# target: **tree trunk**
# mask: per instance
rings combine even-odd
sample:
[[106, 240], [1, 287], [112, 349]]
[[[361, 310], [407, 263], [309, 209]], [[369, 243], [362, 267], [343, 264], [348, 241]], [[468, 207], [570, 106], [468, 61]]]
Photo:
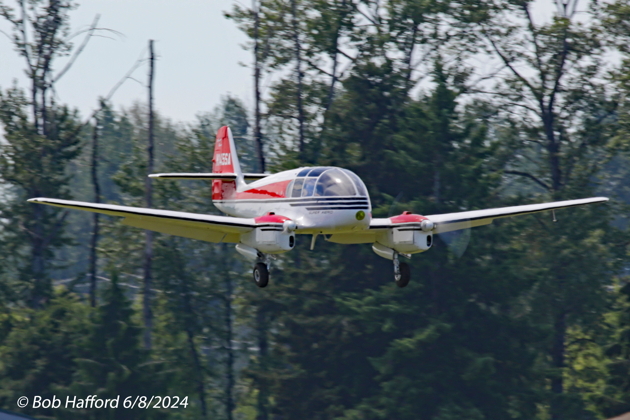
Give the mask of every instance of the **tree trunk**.
[[[153, 231], [146, 230], [145, 236], [144, 265], [143, 263], [144, 275], [143, 317], [144, 319], [144, 345], [146, 349], [151, 349], [152, 314], [151, 305], [152, 273], [153, 237]], [[149, 83], [149, 110], [148, 133], [148, 142], [147, 149], [148, 161], [147, 170], [148, 174], [153, 173], [154, 155], [154, 132], [153, 91], [154, 67], [154, 59], [153, 40], [149, 41], [150, 60]], [[145, 179], [145, 203], [147, 208], [152, 208], [152, 180], [147, 176]]]
[[552, 351], [552, 362], [555, 369], [555, 374], [552, 378], [551, 383], [551, 388], [553, 395], [551, 405], [551, 420], [560, 420], [564, 418], [563, 411], [563, 406], [561, 400], [564, 391], [563, 372], [565, 365], [565, 354], [566, 324], [566, 315], [564, 312], [557, 315], [554, 321], [554, 327]]
[[233, 287], [231, 279], [226, 269], [225, 271], [226, 292], [225, 301], [225, 319], [224, 319], [226, 331], [225, 343], [227, 352], [226, 375], [226, 387], [225, 391], [226, 405], [226, 416], [227, 420], [233, 420], [233, 413], [235, 406], [233, 393], [235, 380], [234, 377], [234, 351], [232, 345], [233, 336], [232, 321], [232, 303]]
[[[96, 307], [97, 281], [96, 275], [97, 273], [97, 246], [99, 231], [99, 214], [94, 212], [93, 219], [93, 228], [90, 247], [90, 259], [89, 263], [90, 281], [90, 287], [89, 291], [90, 297], [90, 302], [92, 307]], [[94, 191], [94, 203], [100, 203], [100, 185], [98, 179], [98, 139], [99, 119], [95, 117], [95, 124], [93, 133], [92, 144], [91, 171], [92, 180]]]
[[259, 45], [260, 10], [257, 4], [257, 0], [253, 0], [254, 24], [254, 70], [255, 104], [255, 116], [254, 137], [255, 137], [258, 166], [260, 173], [264, 173], [265, 169], [265, 164], [261, 127], [260, 102], [261, 102], [260, 87], [260, 78]]
[[35, 225], [33, 233], [31, 235], [31, 273], [33, 280], [33, 289], [31, 294], [32, 306], [34, 308], [39, 308], [45, 295], [46, 283], [44, 264], [44, 243], [42, 221], [44, 209], [38, 205], [33, 209], [34, 215]]
[[[259, 367], [260, 371], [259, 376], [265, 377], [267, 370], [268, 343], [267, 334], [267, 322], [265, 310], [259, 306], [256, 315], [256, 324], [259, 353]], [[269, 394], [267, 381], [259, 379], [257, 384], [258, 388], [257, 403], [257, 415], [256, 420], [269, 420], [269, 415], [268, 411], [269, 403]]]
[[197, 389], [201, 405], [202, 419], [207, 419], [207, 412], [205, 390], [203, 378], [203, 373], [199, 356], [194, 341], [194, 337], [193, 333], [190, 328], [186, 329], [188, 343], [195, 368], [197, 371]]
[[297, 17], [297, 0], [291, 0], [292, 14], [292, 21], [294, 42], [296, 63], [296, 73], [297, 91], [296, 93], [297, 99], [298, 123], [299, 127], [299, 150], [300, 158], [303, 162], [305, 158], [304, 154], [305, 152], [304, 126], [305, 120], [303, 105], [303, 88], [302, 83], [303, 75], [301, 67], [301, 47], [298, 28]]

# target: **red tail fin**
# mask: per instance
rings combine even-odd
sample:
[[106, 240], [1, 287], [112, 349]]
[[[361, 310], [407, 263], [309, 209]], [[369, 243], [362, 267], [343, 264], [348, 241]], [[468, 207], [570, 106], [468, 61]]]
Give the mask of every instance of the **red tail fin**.
[[212, 173], [235, 173], [237, 177], [236, 181], [230, 181], [214, 180], [212, 186], [212, 200], [231, 199], [235, 194], [237, 185], [244, 183], [242, 174], [230, 128], [227, 126], [223, 126], [218, 130], [216, 140], [214, 152]]
[[230, 135], [231, 133], [229, 127], [223, 126], [218, 130], [216, 140], [214, 152], [212, 173], [235, 173], [231, 147]]

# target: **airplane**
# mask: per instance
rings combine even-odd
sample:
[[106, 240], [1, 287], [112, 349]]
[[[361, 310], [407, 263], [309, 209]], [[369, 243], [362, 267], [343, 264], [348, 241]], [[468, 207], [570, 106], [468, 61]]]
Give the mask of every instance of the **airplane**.
[[231, 130], [225, 125], [218, 130], [214, 150], [212, 173], [171, 173], [149, 174], [154, 179], [212, 180], [212, 199], [215, 206], [229, 216], [213, 215], [46, 198], [31, 198], [29, 202], [81, 210], [123, 217], [122, 224], [144, 229], [214, 243], [232, 243], [240, 254], [254, 262], [253, 277], [255, 284], [261, 288], [268, 286], [270, 262], [275, 256], [294, 249], [296, 234], [312, 235], [311, 250], [318, 235], [323, 235], [327, 241], [342, 244], [372, 244], [373, 251], [381, 257], [392, 260], [395, 284], [400, 287], [406, 287], [411, 277], [409, 265], [399, 260], [400, 255], [409, 258], [414, 254], [428, 251], [433, 245], [435, 234], [459, 230], [491, 224], [493, 220], [551, 210], [559, 209], [608, 201], [607, 197], [599, 197], [433, 215], [420, 215], [407, 212], [389, 218], [374, 218], [366, 185], [354, 172], [338, 167], [302, 167], [273, 174], [242, 173]]

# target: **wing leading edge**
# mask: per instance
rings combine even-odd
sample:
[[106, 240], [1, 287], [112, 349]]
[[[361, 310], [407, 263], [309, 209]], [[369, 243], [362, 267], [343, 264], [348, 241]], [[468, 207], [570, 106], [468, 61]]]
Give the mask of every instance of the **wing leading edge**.
[[143, 208], [57, 199], [45, 198], [41, 197], [29, 199], [28, 202], [81, 210], [113, 216], [124, 217], [123, 224], [135, 227], [178, 236], [210, 242], [239, 243], [240, 235], [262, 225], [258, 223], [253, 219], [199, 214], [184, 212]]
[[605, 197], [593, 197], [591, 198], [536, 204], [470, 211], [425, 216], [435, 224], [434, 233], [440, 233], [491, 224], [496, 219], [536, 213], [546, 211], [604, 202], [610, 200]]

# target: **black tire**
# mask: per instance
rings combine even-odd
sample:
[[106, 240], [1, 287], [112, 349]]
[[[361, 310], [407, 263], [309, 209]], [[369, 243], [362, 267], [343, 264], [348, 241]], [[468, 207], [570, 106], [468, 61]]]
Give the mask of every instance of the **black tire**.
[[255, 265], [253, 272], [253, 279], [255, 283], [258, 287], [263, 288], [267, 286], [269, 279], [269, 272], [266, 264], [260, 262]]
[[395, 282], [398, 287], [403, 288], [407, 286], [410, 280], [411, 275], [409, 266], [407, 263], [401, 262], [399, 265], [400, 276], [395, 276]]

